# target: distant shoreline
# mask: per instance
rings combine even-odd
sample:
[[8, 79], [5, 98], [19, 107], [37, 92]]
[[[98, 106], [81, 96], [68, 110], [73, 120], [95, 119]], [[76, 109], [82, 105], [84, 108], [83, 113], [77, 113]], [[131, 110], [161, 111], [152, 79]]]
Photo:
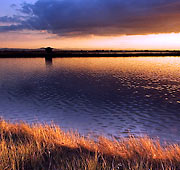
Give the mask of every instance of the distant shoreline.
[[54, 51], [51, 53], [46, 53], [46, 52], [42, 50], [33, 51], [28, 50], [20, 51], [8, 51], [4, 50], [6, 51], [0, 51], [0, 58], [60, 58], [79, 57], [131, 57], [156, 56], [180, 56], [180, 51], [146, 51], [148, 50], [142, 51], [106, 51], [102, 50], [90, 51]]

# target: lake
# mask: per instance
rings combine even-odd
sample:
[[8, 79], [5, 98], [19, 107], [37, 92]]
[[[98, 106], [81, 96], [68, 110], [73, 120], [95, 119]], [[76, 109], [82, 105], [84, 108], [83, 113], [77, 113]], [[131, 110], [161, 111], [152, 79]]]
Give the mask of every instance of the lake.
[[158, 137], [163, 140], [180, 142], [180, 57], [121, 57], [119, 58], [56, 58], [47, 61], [43, 58], [16, 58], [10, 59], [0, 58], [0, 115], [5, 119], [12, 121], [17, 121], [22, 120], [29, 123], [40, 122], [44, 122], [49, 123], [53, 122], [61, 127], [65, 130], [76, 130], [84, 135], [102, 135], [118, 137], [127, 136], [131, 134], [138, 136], [148, 135], [154, 138]]

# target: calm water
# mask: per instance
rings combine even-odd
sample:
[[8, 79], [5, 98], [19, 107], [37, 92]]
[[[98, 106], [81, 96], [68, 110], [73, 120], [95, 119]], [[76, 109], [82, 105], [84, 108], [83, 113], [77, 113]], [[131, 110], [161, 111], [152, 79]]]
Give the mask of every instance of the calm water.
[[180, 141], [180, 57], [141, 57], [137, 58], [73, 58], [55, 59], [49, 62], [42, 58], [34, 59], [0, 59], [0, 115], [4, 118], [10, 120], [24, 120], [30, 123], [35, 122], [44, 122], [49, 123], [52, 121], [66, 130], [71, 129], [76, 129], [82, 134], [87, 135], [88, 133], [99, 134], [104, 134], [108, 136], [113, 135], [117, 137], [126, 136], [129, 134], [140, 135], [148, 134], [152, 137], [159, 137], [166, 140]]

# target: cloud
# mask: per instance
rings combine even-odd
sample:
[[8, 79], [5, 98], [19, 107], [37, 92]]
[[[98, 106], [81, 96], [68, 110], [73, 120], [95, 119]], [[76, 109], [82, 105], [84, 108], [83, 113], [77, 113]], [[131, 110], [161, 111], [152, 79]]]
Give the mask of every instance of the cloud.
[[33, 4], [28, 3], [24, 3], [19, 10], [24, 17], [17, 16], [10, 17], [6, 16], [4, 17], [0, 17], [0, 22], [5, 22], [12, 21], [17, 23], [9, 26], [0, 26], [0, 32], [28, 29], [29, 30], [46, 30], [51, 33], [61, 36], [66, 36], [87, 35], [91, 34], [96, 35], [113, 35], [117, 34], [119, 35], [124, 34], [128, 35], [137, 34], [162, 33], [176, 32], [180, 32], [180, 11], [179, 13], [180, 6], [180, 2], [177, 0], [125, 0], [58, 0], [39, 0]]
[[20, 23], [21, 22], [21, 18], [18, 16], [8, 17], [10, 16], [2, 16], [4, 17], [0, 17], [0, 22], [7, 23]]

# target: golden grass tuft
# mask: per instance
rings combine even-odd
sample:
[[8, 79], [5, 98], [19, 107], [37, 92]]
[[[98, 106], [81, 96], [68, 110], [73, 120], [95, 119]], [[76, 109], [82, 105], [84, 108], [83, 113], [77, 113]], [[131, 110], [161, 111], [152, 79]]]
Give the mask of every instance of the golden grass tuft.
[[39, 124], [29, 125], [23, 122], [17, 123], [11, 123], [0, 119], [0, 170], [162, 170], [180, 170], [180, 145], [171, 145], [161, 146], [159, 141], [150, 139], [149, 137], [137, 138], [132, 137], [128, 138], [123, 138], [119, 141], [115, 140], [110, 140], [104, 137], [100, 137], [95, 141], [89, 138], [82, 137], [79, 134], [70, 132], [66, 133], [61, 130], [58, 126], [52, 125], [45, 125]]

